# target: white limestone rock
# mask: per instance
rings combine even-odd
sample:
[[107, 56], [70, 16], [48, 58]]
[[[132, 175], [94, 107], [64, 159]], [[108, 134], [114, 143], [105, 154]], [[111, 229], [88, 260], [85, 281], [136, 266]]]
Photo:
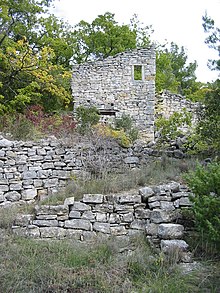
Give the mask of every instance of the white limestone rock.
[[99, 204], [103, 203], [104, 196], [101, 194], [84, 194], [83, 197], [83, 202], [86, 203], [90, 203]]
[[178, 239], [182, 237], [183, 235], [184, 230], [184, 226], [179, 224], [175, 224], [170, 223], [166, 224], [160, 224], [158, 227], [158, 236], [163, 239]]

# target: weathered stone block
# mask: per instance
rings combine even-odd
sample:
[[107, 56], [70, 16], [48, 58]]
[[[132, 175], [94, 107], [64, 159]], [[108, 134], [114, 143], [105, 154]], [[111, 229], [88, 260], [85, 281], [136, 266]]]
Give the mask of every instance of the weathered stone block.
[[152, 188], [148, 187], [144, 187], [140, 189], [139, 188], [139, 193], [142, 197], [142, 201], [145, 202], [147, 202], [147, 200], [149, 197], [154, 195], [154, 192]]
[[157, 201], [149, 203], [149, 208], [152, 209], [159, 208], [160, 206], [160, 201]]
[[169, 211], [159, 210], [161, 209], [156, 209], [152, 211], [150, 217], [151, 222], [158, 224], [158, 223], [169, 222], [172, 220], [172, 216], [170, 212]]
[[55, 187], [58, 186], [58, 179], [57, 178], [53, 178], [51, 179], [46, 179], [44, 183], [44, 187], [47, 188]]
[[95, 222], [93, 225], [93, 230], [99, 232], [105, 233], [106, 234], [110, 234], [111, 232], [110, 228], [110, 224], [109, 223], [105, 223]]
[[14, 190], [22, 190], [22, 182], [17, 182], [19, 183], [10, 184], [10, 185], [9, 189], [13, 191]]
[[44, 163], [42, 164], [42, 168], [43, 170], [46, 169], [53, 169], [54, 168], [54, 164], [49, 162]]
[[96, 232], [92, 231], [84, 231], [83, 230], [82, 235], [80, 240], [85, 241], [93, 241], [97, 240], [97, 236]]
[[66, 220], [64, 224], [64, 226], [65, 228], [76, 229], [86, 230], [90, 231], [91, 229], [91, 225], [90, 221], [82, 219], [73, 219], [69, 220]]
[[167, 239], [177, 239], [182, 237], [183, 236], [184, 228], [182, 225], [178, 224], [175, 224], [169, 223], [167, 224], [160, 224], [158, 227], [158, 235], [160, 238]]
[[158, 234], [158, 224], [152, 223], [148, 223], [146, 226], [146, 234], [148, 235], [157, 236]]
[[4, 195], [6, 199], [13, 202], [15, 201], [19, 201], [21, 198], [21, 194], [16, 191], [11, 191], [6, 193], [4, 194], [6, 195]]
[[113, 204], [109, 204], [108, 203], [104, 204], [98, 204], [94, 205], [93, 210], [92, 208], [93, 212], [101, 212], [112, 213], [113, 211]]
[[188, 244], [183, 240], [161, 240], [161, 250], [165, 253], [170, 253], [174, 250], [182, 251], [186, 251], [188, 248]]
[[147, 220], [136, 219], [130, 224], [130, 228], [132, 229], [143, 230], [145, 229], [147, 224]]
[[110, 213], [109, 219], [109, 223], [114, 223], [112, 224], [116, 223], [119, 223], [120, 221], [120, 216], [118, 214], [114, 213], [112, 213], [111, 215]]
[[17, 215], [15, 220], [14, 223], [15, 226], [20, 226], [24, 227], [28, 226], [31, 222], [33, 220], [34, 216], [29, 214], [25, 214], [27, 215]]
[[134, 216], [133, 213], [128, 213], [126, 214], [122, 214], [121, 219], [122, 217], [122, 222], [130, 223], [131, 222], [134, 220]]
[[74, 197], [68, 197], [70, 198], [66, 198], [64, 201], [64, 206], [69, 206], [74, 204]]
[[107, 214], [105, 213], [96, 213], [96, 221], [99, 222], [106, 222], [107, 220]]
[[104, 196], [101, 194], [84, 194], [83, 197], [83, 202], [86, 203], [94, 203], [99, 204], [103, 203]]
[[129, 194], [120, 194], [115, 196], [115, 201], [116, 199], [117, 203], [121, 204], [125, 204], [132, 203], [132, 204], [137, 203], [141, 203], [141, 195]]
[[80, 211], [86, 211], [91, 210], [91, 207], [88, 205], [84, 203], [79, 202], [75, 202], [72, 208], [71, 209], [71, 210]]
[[148, 197], [148, 203], [157, 202], [155, 201], [160, 201], [162, 197], [158, 195], [156, 195]]
[[125, 226], [121, 226], [117, 225], [118, 226], [111, 226], [110, 229], [111, 234], [115, 236], [120, 235], [126, 235], [127, 233], [126, 228], [125, 230]]
[[87, 211], [83, 212], [81, 217], [82, 219], [91, 220], [95, 220], [95, 214], [90, 211]]
[[135, 218], [142, 219], [149, 219], [150, 217], [151, 211], [148, 209], [143, 209], [139, 208], [141, 209], [137, 208], [139, 209], [135, 209], [135, 214], [134, 212]]
[[116, 204], [114, 205], [114, 209], [116, 212], [123, 213], [134, 212], [134, 207], [130, 205], [120, 204]]
[[36, 215], [36, 219], [39, 220], [57, 220], [57, 215], [52, 215], [48, 214], [44, 215], [40, 214], [42, 215]]
[[0, 192], [5, 192], [9, 191], [9, 185], [0, 185]]
[[162, 201], [160, 203], [160, 208], [163, 210], [167, 210], [171, 211], [175, 209], [173, 203], [174, 202]]
[[0, 192], [0, 203], [5, 201], [5, 196], [3, 192]]
[[138, 164], [139, 162], [139, 158], [134, 156], [128, 156], [130, 157], [126, 157], [124, 160], [125, 164]]
[[60, 227], [46, 227], [38, 229], [40, 230], [40, 234], [41, 238], [56, 238], [61, 239], [65, 237], [66, 235], [66, 229], [64, 229]]
[[36, 179], [37, 177], [37, 173], [34, 171], [24, 171], [23, 174], [23, 179]]
[[22, 196], [22, 200], [30, 200], [34, 199], [37, 195], [37, 190], [35, 189], [26, 189], [21, 192]]
[[29, 237], [34, 238], [39, 238], [40, 236], [40, 231], [39, 227], [38, 227], [34, 225], [29, 225], [27, 228], [27, 232]]
[[191, 206], [192, 206], [192, 202], [190, 201], [188, 197], [182, 197], [181, 199], [180, 197], [179, 204], [179, 205], [184, 207]]
[[175, 193], [179, 191], [180, 189], [180, 187], [179, 183], [175, 182], [172, 182], [168, 184], [167, 183], [168, 189], [170, 189], [172, 193]]
[[77, 219], [81, 217], [81, 213], [78, 211], [70, 211], [69, 216], [70, 220], [72, 218], [76, 218]]
[[83, 230], [76, 230], [70, 229], [66, 229], [66, 238], [76, 240], [82, 240]]
[[33, 225], [35, 225], [41, 227], [57, 227], [58, 225], [58, 221], [56, 220], [33, 220]]

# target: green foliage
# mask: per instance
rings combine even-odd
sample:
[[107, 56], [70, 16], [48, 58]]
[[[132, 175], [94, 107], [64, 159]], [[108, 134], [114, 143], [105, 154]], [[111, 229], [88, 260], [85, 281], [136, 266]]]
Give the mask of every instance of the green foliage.
[[114, 18], [114, 14], [108, 12], [103, 15], [99, 15], [91, 24], [87, 22], [83, 21], [76, 25], [74, 34], [77, 41], [77, 45], [75, 49], [74, 55], [74, 59], [79, 63], [91, 60], [103, 58], [114, 55], [117, 53], [125, 51], [127, 49], [131, 49], [136, 47], [136, 35], [134, 31], [131, 31], [128, 25], [119, 25]]
[[[208, 44], [209, 47], [217, 51], [219, 56], [220, 56], [220, 28], [216, 27], [215, 26], [215, 21], [210, 17], [206, 14], [202, 17], [203, 23], [203, 27], [205, 32], [209, 34], [210, 35], [206, 38], [205, 43]], [[208, 65], [210, 69], [215, 70], [220, 70], [220, 59], [216, 59], [218, 60], [209, 60], [209, 61]]]
[[39, 105], [34, 105], [36, 106], [31, 106], [26, 109], [23, 114], [21, 113], [17, 113], [7, 114], [0, 116], [0, 131], [7, 133], [11, 135], [13, 139], [22, 140], [36, 140], [49, 135], [54, 135], [58, 138], [66, 137], [74, 133], [76, 126], [76, 124], [72, 116], [65, 113], [57, 115], [58, 114], [49, 115], [44, 111], [43, 107]]
[[100, 117], [98, 113], [98, 111], [96, 107], [93, 107], [87, 108], [83, 106], [81, 106], [76, 109], [76, 118], [79, 124], [78, 127], [78, 131], [82, 134], [84, 134], [91, 130], [91, 127], [99, 122]]
[[74, 54], [73, 59], [78, 63], [82, 63], [88, 61], [105, 58], [127, 50], [129, 49], [133, 49], [137, 47], [147, 47], [150, 43], [150, 34], [152, 31], [151, 26], [144, 27], [138, 20], [136, 15], [132, 18], [130, 24], [125, 24], [119, 25], [115, 19], [113, 14], [107, 11], [104, 15], [100, 15], [96, 18], [90, 23], [84, 21], [80, 21], [75, 27], [74, 35], [75, 37], [75, 43]]
[[[27, 105], [39, 104], [43, 105], [47, 112], [67, 107], [70, 103], [71, 98], [69, 81], [71, 76], [69, 69], [69, 59], [72, 55], [70, 43], [71, 36], [67, 26], [53, 16], [47, 18], [43, 17], [53, 0], [32, 1], [22, 0], [15, 1], [5, 0], [1, 1], [0, 12], [0, 22], [1, 26], [0, 37], [0, 66], [1, 70], [0, 75], [0, 113], [12, 112], [14, 111], [23, 112]], [[68, 55], [66, 52], [68, 46]]]
[[197, 127], [197, 134], [199, 138], [204, 145], [204, 150], [211, 152], [216, 155], [220, 155], [220, 99], [220, 80], [216, 80], [214, 83], [209, 85], [209, 91], [207, 91], [205, 98], [203, 102], [205, 107], [200, 111], [200, 118]]
[[165, 89], [169, 90], [173, 92], [188, 96], [188, 95], [192, 94], [197, 91], [201, 88], [202, 84], [197, 82], [196, 81], [195, 71], [197, 67], [196, 60], [192, 63], [187, 64], [187, 60], [188, 58], [186, 53], [183, 47], [178, 48], [178, 45], [172, 42], [170, 45], [170, 48], [159, 47], [157, 51], [156, 60], [157, 69], [156, 76], [156, 87], [157, 93]]
[[191, 126], [191, 113], [187, 112], [184, 108], [182, 112], [174, 112], [169, 118], [161, 117], [157, 119], [155, 123], [156, 127], [160, 134], [160, 139], [159, 137], [160, 142], [168, 142], [178, 137], [182, 133], [181, 128], [181, 127], [186, 126]]
[[196, 225], [199, 231], [208, 241], [213, 242], [220, 246], [220, 164], [216, 163], [211, 163], [213, 164], [209, 164], [205, 167], [198, 165], [195, 171], [188, 174], [185, 178], [194, 195], [191, 199], [194, 204], [192, 208], [194, 213]]
[[125, 114], [122, 114], [121, 118], [116, 118], [115, 121], [115, 129], [118, 130], [123, 130], [128, 136], [131, 142], [134, 142], [138, 137], [138, 129], [134, 127], [133, 126], [133, 122], [130, 116]]

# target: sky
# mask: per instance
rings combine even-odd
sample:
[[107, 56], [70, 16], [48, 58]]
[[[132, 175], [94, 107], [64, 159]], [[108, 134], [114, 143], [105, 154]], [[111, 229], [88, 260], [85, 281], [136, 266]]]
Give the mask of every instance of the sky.
[[220, 27], [220, 0], [144, 0], [78, 0], [55, 0], [53, 12], [56, 16], [61, 18], [73, 25], [77, 24], [81, 20], [92, 22], [98, 15], [102, 15], [106, 12], [114, 13], [116, 21], [120, 24], [129, 24], [130, 20], [134, 14], [137, 14], [139, 21], [146, 25], [152, 25], [154, 32], [152, 39], [162, 44], [166, 41], [175, 43], [179, 46], [184, 46], [187, 54], [189, 62], [197, 61], [198, 67], [196, 72], [197, 80], [203, 82], [210, 82], [218, 78], [218, 73], [208, 69], [207, 64], [208, 59], [214, 59], [218, 57], [217, 52], [208, 48], [204, 42], [206, 35], [203, 30], [202, 23], [202, 16], [205, 15], [205, 12], [215, 20], [216, 26]]

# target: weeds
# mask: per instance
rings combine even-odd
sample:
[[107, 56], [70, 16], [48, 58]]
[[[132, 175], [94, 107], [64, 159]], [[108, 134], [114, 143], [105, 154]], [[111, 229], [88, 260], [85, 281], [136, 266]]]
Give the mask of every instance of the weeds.
[[[75, 243], [66, 240], [58, 241], [41, 241], [12, 237], [3, 243], [0, 243], [0, 284], [1, 292], [6, 292], [15, 293], [20, 292], [24, 293], [28, 292], [52, 292], [56, 293], [61, 292], [123, 292], [121, 293], [133, 292], [205, 292], [207, 280], [205, 275], [201, 275], [203, 271], [197, 271], [193, 274], [187, 275], [180, 274], [174, 265], [170, 267], [163, 255], [154, 253], [149, 246], [144, 237], [140, 237], [134, 238], [129, 242], [123, 245], [128, 245], [127, 252], [121, 253], [122, 241], [114, 238], [88, 245], [84, 243]], [[211, 292], [217, 292], [213, 284]]]
[[[90, 194], [105, 194], [116, 193], [133, 189], [138, 188], [141, 186], [158, 184], [168, 182], [171, 180], [180, 180], [181, 173], [187, 168], [193, 168], [195, 162], [190, 160], [185, 160], [184, 163], [179, 160], [171, 158], [166, 158], [166, 162], [164, 164], [164, 159], [160, 160], [158, 159], [149, 161], [149, 164], [140, 168], [124, 170], [120, 173], [109, 173], [104, 171], [97, 179], [96, 175], [89, 179], [84, 180], [79, 178], [75, 178], [69, 181], [67, 185], [64, 190], [48, 198], [41, 202], [43, 204], [62, 204], [65, 198], [74, 196], [76, 201], [82, 199], [83, 194], [89, 193]], [[184, 164], [185, 168], [183, 169], [182, 166]]]

